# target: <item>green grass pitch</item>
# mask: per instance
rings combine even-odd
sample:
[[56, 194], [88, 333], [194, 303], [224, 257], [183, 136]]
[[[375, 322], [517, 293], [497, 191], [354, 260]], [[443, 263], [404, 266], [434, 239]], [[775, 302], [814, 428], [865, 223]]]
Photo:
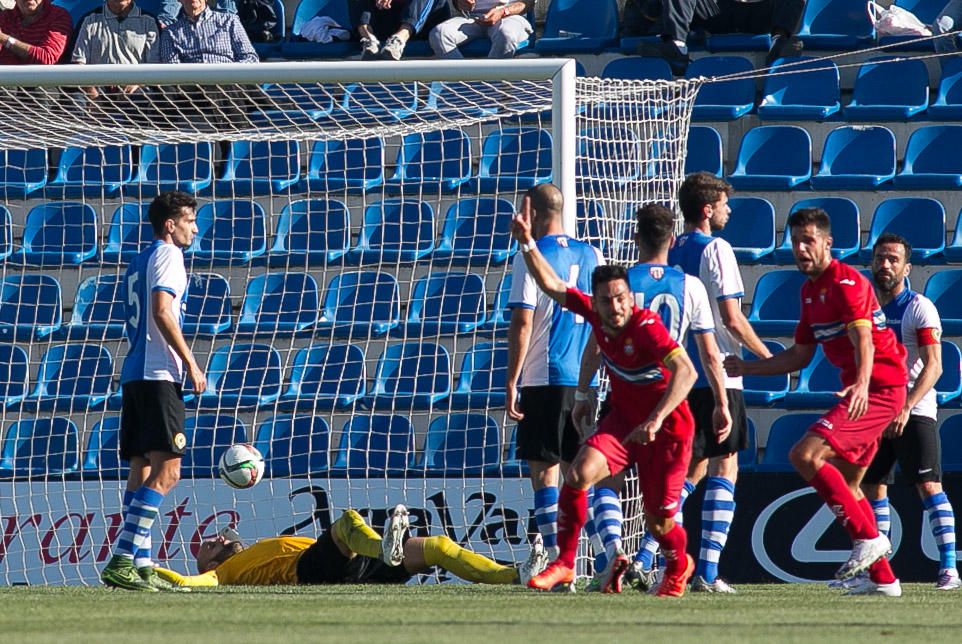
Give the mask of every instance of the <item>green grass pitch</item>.
[[737, 596], [688, 595], [680, 600], [661, 600], [628, 590], [620, 596], [533, 593], [517, 587], [447, 586], [398, 587], [356, 586], [203, 589], [190, 594], [142, 594], [96, 588], [18, 587], [0, 589], [0, 638], [5, 642], [199, 642], [292, 643], [336, 641], [345, 644], [373, 642], [488, 642], [669, 642], [801, 642], [819, 644], [850, 641], [860, 643], [917, 641], [922, 642], [956, 641], [962, 625], [959, 592], [939, 592], [927, 584], [906, 584], [902, 598], [844, 597], [822, 585], [742, 585]]

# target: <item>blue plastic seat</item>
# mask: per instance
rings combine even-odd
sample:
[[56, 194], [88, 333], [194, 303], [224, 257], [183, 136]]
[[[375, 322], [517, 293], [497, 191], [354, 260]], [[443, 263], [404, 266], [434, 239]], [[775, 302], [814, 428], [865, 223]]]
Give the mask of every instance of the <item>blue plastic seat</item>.
[[221, 275], [214, 273], [191, 273], [189, 277], [182, 326], [185, 336], [213, 336], [228, 331], [231, 327], [231, 303], [229, 282]]
[[760, 472], [792, 472], [794, 468], [789, 460], [789, 453], [791, 449], [816, 421], [820, 418], [820, 414], [808, 413], [798, 413], [781, 416], [772, 423], [763, 455], [758, 465], [755, 469]]
[[949, 417], [945, 419], [940, 427], [940, 431], [942, 462], [942, 470], [948, 472], [962, 472], [962, 414], [957, 414]]
[[220, 200], [202, 205], [197, 212], [197, 222], [198, 232], [192, 244], [185, 252], [185, 258], [194, 264], [211, 265], [239, 265], [246, 264], [266, 253], [265, 212], [257, 201], [237, 199], [239, 200]]
[[284, 0], [272, 0], [272, 4], [276, 20], [274, 26], [268, 30], [273, 36], [273, 41], [269, 42], [252, 42], [251, 44], [262, 60], [272, 57], [278, 57], [280, 54], [280, 48], [286, 37], [286, 27], [287, 23], [285, 5]]
[[[857, 204], [849, 198], [843, 197], [819, 197], [798, 201], [792, 206], [791, 213], [803, 208], [818, 207], [826, 211], [829, 215], [831, 220], [833, 241], [831, 251], [833, 257], [840, 260], [851, 259], [856, 259], [860, 248], [861, 230], [859, 209]], [[781, 245], [774, 251], [774, 259], [777, 264], [793, 264], [794, 260], [791, 248], [790, 231], [786, 228], [783, 232]]]
[[841, 382], [839, 369], [830, 363], [819, 345], [811, 362], [799, 372], [799, 377], [795, 388], [789, 391], [779, 405], [781, 407], [798, 409], [827, 408], [833, 406], [840, 400], [835, 394], [843, 388]]
[[962, 262], [962, 229], [960, 229], [959, 220], [957, 218], [952, 240], [950, 244], [946, 245], [943, 254], [947, 262], [954, 263]]
[[758, 463], [757, 433], [754, 422], [750, 418], [746, 418], [746, 424], [747, 436], [746, 447], [738, 451], [737, 457], [739, 470], [744, 471], [754, 471]]
[[345, 203], [337, 199], [298, 199], [284, 206], [278, 219], [274, 243], [269, 252], [269, 262], [271, 266], [284, 267], [322, 266], [337, 261], [347, 253], [351, 239], [350, 213]]
[[14, 274], [6, 275], [0, 282], [0, 340], [8, 342], [38, 340], [48, 337], [60, 330], [62, 322], [62, 299], [60, 283], [53, 276], [42, 274]]
[[98, 274], [85, 280], [78, 286], [70, 322], [61, 329], [69, 340], [87, 340], [91, 341], [123, 338], [125, 333], [126, 308], [125, 303], [126, 295], [124, 291], [123, 276], [116, 274]]
[[[931, 52], [935, 50], [934, 39], [921, 39], [916, 35], [898, 35], [894, 36], [878, 34], [878, 44], [888, 52], [895, 51], [914, 51]], [[924, 25], [932, 25], [946, 6], [945, 0], [896, 0], [893, 4], [913, 13]], [[944, 63], [948, 58], [941, 58], [939, 62]]]
[[308, 125], [310, 121], [320, 120], [330, 116], [335, 106], [335, 87], [321, 84], [297, 83], [288, 84], [282, 83], [272, 83], [262, 87], [263, 94], [269, 99], [271, 105], [277, 109], [264, 111], [265, 119], [277, 124], [287, 124], [292, 120], [302, 125]]
[[341, 272], [332, 279], [327, 289], [317, 324], [317, 336], [330, 333], [337, 337], [364, 337], [385, 335], [400, 324], [400, 289], [395, 277], [387, 273], [371, 271]]
[[[771, 376], [743, 376], [744, 396], [746, 404], [756, 406], [770, 406], [777, 403], [785, 396], [789, 389], [790, 379], [789, 374]], [[773, 355], [785, 350], [785, 346], [781, 342], [767, 340], [763, 342]], [[747, 360], [758, 359], [755, 355], [743, 348], [743, 358]]]
[[132, 203], [127, 203], [119, 206], [115, 209], [109, 224], [106, 243], [101, 254], [102, 262], [109, 263], [127, 264], [153, 240], [153, 232], [148, 217], [149, 203], [136, 204]]
[[934, 387], [937, 393], [937, 402], [940, 407], [959, 407], [962, 394], [962, 353], [955, 343], [943, 340], [941, 344], [943, 372]]
[[299, 192], [318, 192], [322, 193], [342, 191], [353, 194], [361, 193], [375, 188], [384, 183], [384, 143], [380, 136], [366, 139], [336, 140], [321, 140], [313, 143], [308, 161], [307, 173], [298, 186]]
[[903, 169], [894, 179], [895, 187], [899, 189], [957, 189], [962, 186], [962, 158], [953, 154], [946, 154], [946, 150], [958, 149], [962, 144], [962, 124], [923, 126], [915, 130], [909, 137], [904, 155]]
[[268, 335], [272, 337], [297, 334], [312, 329], [317, 320], [319, 304], [318, 288], [314, 277], [308, 273], [296, 272], [271, 272], [253, 277], [248, 282], [236, 329], [237, 334], [252, 335]]
[[757, 111], [760, 120], [814, 120], [821, 121], [841, 110], [839, 68], [830, 60], [807, 57], [778, 59], [766, 77], [761, 99]]
[[13, 253], [13, 231], [11, 215], [8, 209], [0, 204], [0, 262], [6, 261]]
[[552, 180], [552, 139], [549, 130], [536, 127], [509, 127], [490, 132], [483, 140], [478, 177], [470, 181], [470, 190], [483, 193], [518, 192]]
[[97, 0], [55, 0], [52, 4], [60, 7], [66, 10], [70, 15], [74, 28], [79, 27], [81, 20], [85, 15], [102, 6]]
[[363, 223], [356, 246], [344, 257], [346, 262], [353, 265], [379, 263], [414, 262], [431, 254], [434, 249], [435, 225], [434, 210], [428, 202], [409, 199], [392, 198], [370, 204], [365, 208]]
[[638, 56], [626, 56], [620, 58], [616, 58], [609, 61], [602, 70], [601, 78], [624, 80], [673, 80], [672, 71], [667, 61], [661, 58]]
[[607, 219], [603, 204], [598, 201], [587, 202], [579, 200], [577, 206], [577, 238], [600, 248], [604, 253], [605, 247], [604, 241], [608, 238], [601, 232]]
[[772, 43], [772, 36], [767, 33], [758, 34], [734, 32], [730, 33], [707, 34], [707, 49], [712, 52], [724, 52], [769, 51]]
[[387, 346], [380, 358], [377, 365], [372, 388], [362, 400], [366, 408], [396, 410], [429, 409], [447, 398], [451, 390], [450, 361], [449, 353], [444, 346], [429, 342], [411, 341]]
[[600, 126], [580, 130], [577, 140], [577, 158], [576, 175], [580, 185], [579, 192], [588, 193], [587, 183], [594, 191], [615, 189], [641, 177], [643, 152], [641, 140], [632, 130], [617, 126]]
[[720, 177], [724, 174], [723, 165], [723, 156], [721, 135], [712, 127], [708, 126], [691, 126], [689, 130], [684, 170], [685, 175], [701, 171], [706, 171]]
[[486, 331], [498, 331], [507, 329], [510, 322], [510, 311], [507, 307], [510, 296], [512, 277], [512, 273], [509, 269], [504, 275], [501, 280], [493, 302], [490, 314], [482, 329]]
[[127, 478], [126, 466], [121, 463], [119, 447], [120, 415], [104, 416], [93, 428], [89, 433], [81, 467], [81, 472], [91, 478], [107, 480], [118, 480]]
[[461, 198], [449, 207], [445, 216], [440, 242], [433, 254], [433, 262], [445, 262], [454, 265], [473, 265], [492, 266], [506, 263], [518, 248], [509, 230], [515, 211], [514, 205], [506, 199], [491, 197]]
[[826, 138], [823, 148], [819, 172], [811, 177], [811, 185], [818, 190], [875, 190], [895, 177], [896, 169], [896, 143], [894, 134], [885, 126], [842, 126], [831, 131]]
[[211, 355], [207, 369], [207, 390], [191, 402], [201, 409], [250, 409], [260, 406], [269, 406], [281, 395], [282, 363], [278, 351], [267, 344], [239, 343], [216, 348]]
[[278, 409], [288, 411], [314, 411], [350, 408], [365, 392], [366, 371], [364, 351], [356, 344], [315, 344], [298, 350], [294, 357], [289, 385], [278, 401]]
[[345, 86], [341, 109], [348, 114], [350, 122], [357, 127], [393, 124], [417, 112], [420, 87], [419, 83], [357, 83]]
[[43, 188], [47, 182], [48, 170], [46, 149], [2, 149], [0, 153], [0, 196], [4, 199], [22, 199]]
[[57, 477], [77, 470], [79, 457], [78, 448], [78, 431], [76, 426], [70, 419], [62, 417], [22, 419], [15, 422], [8, 428], [3, 440], [0, 456], [0, 477]]
[[746, 132], [742, 138], [734, 170], [728, 179], [736, 189], [757, 190], [792, 190], [804, 184], [810, 179], [812, 166], [811, 137], [805, 129], [797, 126], [778, 125], [755, 127]]
[[925, 111], [929, 102], [929, 80], [927, 67], [922, 59], [896, 59], [892, 57], [872, 58], [860, 66], [855, 82], [851, 101], [844, 107], [844, 117], [849, 120], [872, 121], [886, 120], [905, 121]]
[[222, 453], [235, 443], [248, 443], [247, 429], [243, 422], [231, 415], [213, 414], [205, 414], [195, 415], [188, 413], [185, 422], [185, 434], [187, 438], [187, 447], [181, 461], [181, 476], [185, 478], [199, 479], [216, 478], [218, 465]]
[[543, 34], [535, 43], [535, 51], [542, 56], [548, 56], [566, 53], [598, 54], [607, 48], [614, 47], [618, 42], [618, 6], [616, 0], [553, 0], [548, 6]]
[[332, 467], [332, 473], [361, 477], [404, 474], [415, 463], [414, 431], [409, 418], [398, 414], [385, 415], [375, 414], [368, 416], [355, 416], [345, 423], [341, 433], [338, 447]]
[[151, 197], [161, 192], [171, 190], [179, 190], [194, 194], [208, 188], [213, 180], [213, 152], [210, 142], [183, 143], [167, 143], [156, 145], [144, 145], [141, 149], [138, 173], [127, 189], [139, 193], [141, 198]]
[[[754, 110], [755, 98], [755, 80], [749, 77], [726, 81], [710, 81], [700, 88], [696, 97], [692, 113], [692, 121], [726, 121], [738, 119]], [[694, 78], [702, 76], [712, 78], [753, 72], [754, 67], [751, 61], [741, 56], [708, 56], [691, 61], [685, 75], [686, 78]]]
[[487, 473], [497, 473], [501, 459], [501, 447], [499, 427], [495, 420], [486, 414], [468, 413], [455, 413], [435, 418], [429, 426], [425, 440], [422, 466], [426, 475], [431, 476], [447, 475], [478, 476]]
[[756, 284], [748, 319], [756, 331], [762, 335], [769, 334], [788, 336], [793, 334], [799, 320], [800, 308], [800, 288], [807, 277], [796, 270], [775, 270], [763, 273]]
[[865, 3], [860, 0], [809, 0], [806, 4], [797, 35], [804, 45], [806, 50], [851, 50], [870, 44], [876, 37], [876, 32], [867, 12]]
[[0, 344], [0, 407], [6, 407], [15, 405], [23, 400], [28, 391], [29, 363], [27, 353], [21, 346], [12, 344]]
[[871, 263], [873, 246], [880, 235], [885, 232], [896, 233], [906, 238], [913, 246], [911, 261], [918, 264], [931, 263], [940, 259], [945, 246], [945, 212], [941, 203], [936, 199], [925, 197], [901, 197], [886, 199], [879, 204], [874, 213], [867, 239], [860, 254], [861, 261], [866, 264]]
[[729, 202], [731, 215], [725, 227], [716, 234], [720, 237], [728, 241], [733, 248], [736, 257], [740, 263], [757, 263], [774, 251], [776, 238], [775, 225], [775, 208], [767, 199], [756, 197], [732, 197]]
[[397, 168], [396, 173], [385, 182], [385, 188], [393, 193], [428, 194], [439, 192], [452, 192], [471, 178], [471, 143], [465, 131], [449, 129], [404, 135], [396, 162]]
[[97, 215], [90, 204], [76, 202], [47, 202], [35, 206], [28, 212], [24, 226], [22, 247], [16, 249], [9, 259], [13, 264], [53, 267], [78, 265], [95, 257], [97, 253]]
[[55, 178], [46, 185], [43, 192], [47, 198], [74, 198], [78, 197], [99, 198], [108, 198], [116, 196], [122, 187], [131, 181], [133, 172], [131, 145], [92, 147], [67, 147], [61, 154]]
[[483, 277], [474, 273], [444, 272], [442, 273], [430, 273], [421, 278], [414, 284], [407, 315], [404, 325], [395, 329], [394, 333], [407, 337], [430, 336], [441, 334], [471, 333], [484, 323], [487, 315], [486, 297]]
[[280, 46], [281, 56], [290, 59], [305, 59], [328, 58], [343, 59], [358, 52], [359, 48], [358, 41], [353, 38], [345, 41], [335, 40], [329, 43], [320, 43], [303, 40], [299, 38], [303, 26], [315, 16], [329, 16], [344, 29], [353, 32], [353, 28], [348, 7], [348, 0], [300, 0], [296, 7], [292, 22], [291, 34]]
[[[435, 112], [434, 118], [451, 121], [460, 118], [492, 117], [504, 108], [504, 97], [501, 92], [492, 92], [490, 84], [483, 82], [461, 81], [451, 81], [445, 82], [435, 81], [430, 84], [428, 96], [422, 112]], [[463, 45], [458, 49], [464, 49]]]
[[933, 301], [940, 315], [944, 334], [949, 336], [962, 334], [962, 297], [958, 297], [962, 290], [962, 269], [942, 269], [932, 274], [926, 282], [923, 294]]
[[517, 456], [517, 425], [512, 425], [501, 470], [503, 476], [509, 477], [526, 478], [530, 475], [527, 461], [520, 460]]
[[941, 74], [936, 97], [929, 106], [926, 115], [930, 119], [940, 121], [957, 121], [962, 119], [962, 58], [954, 57], [940, 58], [941, 68]]
[[105, 403], [111, 392], [111, 380], [113, 376], [113, 361], [109, 350], [101, 344], [85, 343], [69, 343], [50, 346], [43, 355], [34, 388], [23, 402], [23, 409], [33, 411], [80, 411], [97, 409]]
[[257, 428], [254, 445], [265, 458], [265, 476], [276, 477], [304, 477], [326, 472], [329, 464], [328, 453], [330, 446], [330, 429], [326, 420], [318, 415], [296, 415], [280, 414], [263, 421]]
[[249, 196], [262, 196], [290, 193], [290, 188], [300, 181], [300, 155], [298, 141], [233, 141], [231, 145], [229, 155], [222, 175], [214, 183], [214, 194], [222, 198], [231, 198]]
[[506, 342], [479, 342], [470, 348], [463, 358], [459, 372], [458, 384], [449, 398], [452, 409], [487, 409], [491, 407], [503, 407], [505, 403], [505, 392], [508, 346]]

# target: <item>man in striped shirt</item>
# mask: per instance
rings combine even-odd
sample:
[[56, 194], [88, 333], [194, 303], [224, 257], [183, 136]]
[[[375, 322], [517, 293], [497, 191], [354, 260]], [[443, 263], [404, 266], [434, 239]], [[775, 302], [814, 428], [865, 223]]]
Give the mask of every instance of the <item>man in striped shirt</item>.
[[258, 63], [259, 59], [237, 15], [208, 9], [206, 0], [181, 0], [182, 10], [177, 20], [161, 32], [160, 47], [161, 63]]

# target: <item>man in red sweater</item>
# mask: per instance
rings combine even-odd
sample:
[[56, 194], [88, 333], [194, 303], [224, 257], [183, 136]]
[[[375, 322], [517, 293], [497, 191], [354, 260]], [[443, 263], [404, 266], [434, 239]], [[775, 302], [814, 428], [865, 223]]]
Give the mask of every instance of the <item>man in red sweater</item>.
[[72, 31], [72, 19], [65, 9], [54, 5], [48, 0], [16, 0], [16, 7], [0, 12], [0, 64], [6, 65], [29, 64], [54, 64], [58, 62], [65, 48]]

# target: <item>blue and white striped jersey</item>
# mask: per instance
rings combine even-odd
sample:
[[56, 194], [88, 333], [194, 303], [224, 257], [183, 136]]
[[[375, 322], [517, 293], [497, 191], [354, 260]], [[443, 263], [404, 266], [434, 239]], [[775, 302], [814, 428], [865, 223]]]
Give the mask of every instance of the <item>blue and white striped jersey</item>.
[[678, 269], [660, 264], [637, 264], [628, 270], [629, 286], [639, 307], [651, 309], [659, 315], [667, 329], [671, 338], [680, 344], [684, 345], [689, 333], [705, 333], [715, 331], [710, 305], [705, 287], [698, 278], [686, 274]]

